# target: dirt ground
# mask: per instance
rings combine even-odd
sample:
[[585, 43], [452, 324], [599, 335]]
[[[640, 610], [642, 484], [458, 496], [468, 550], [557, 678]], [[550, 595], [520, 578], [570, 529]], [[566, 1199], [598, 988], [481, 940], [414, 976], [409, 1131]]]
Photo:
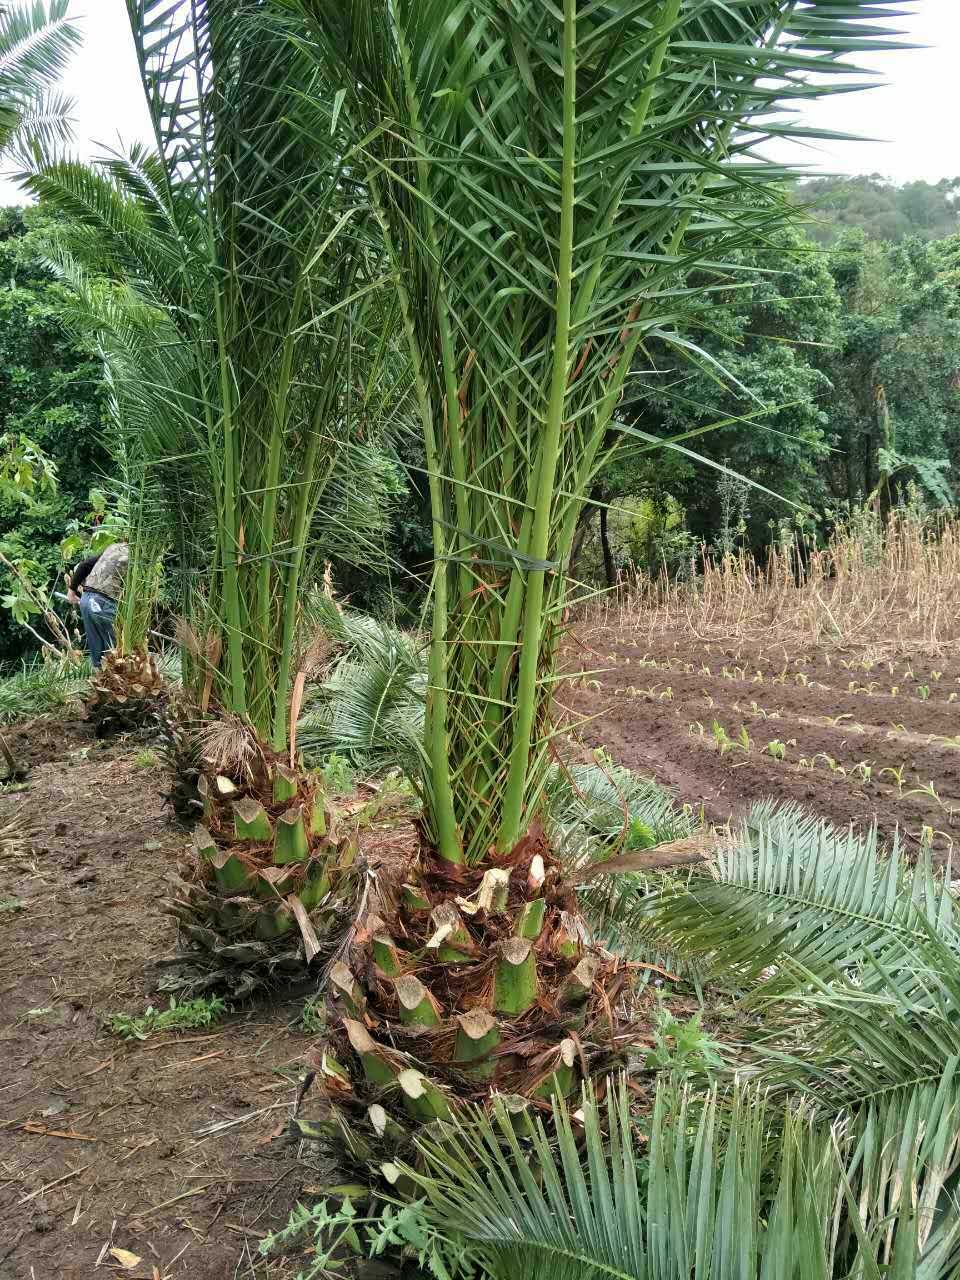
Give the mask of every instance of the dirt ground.
[[[670, 634], [641, 646], [629, 632], [579, 627], [569, 652], [569, 669], [583, 672], [578, 680], [563, 687], [559, 696], [588, 746], [605, 748], [614, 759], [673, 788], [679, 798], [718, 822], [743, 813], [757, 799], [768, 797], [795, 801], [841, 825], [877, 823], [883, 837], [890, 839], [898, 829], [906, 846], [915, 851], [925, 839], [942, 858], [960, 837], [960, 657], [955, 650], [927, 656], [868, 647], [788, 649], [757, 644], [720, 646]], [[714, 731], [714, 721], [734, 744], [721, 752]], [[783, 743], [783, 759], [771, 755], [770, 742]]]
[[[18, 754], [33, 763], [26, 789], [0, 794], [0, 1259], [1, 1280], [78, 1280], [118, 1273], [136, 1280], [218, 1280], [293, 1276], [303, 1258], [265, 1264], [256, 1255], [262, 1235], [284, 1223], [292, 1206], [324, 1172], [281, 1134], [293, 1100], [299, 1061], [310, 1041], [295, 1025], [303, 1000], [245, 1012], [204, 1031], [160, 1034], [128, 1043], [102, 1028], [101, 1018], [110, 1012], [142, 1013], [150, 1001], [143, 964], [172, 946], [172, 923], [157, 911], [163, 879], [185, 839], [161, 812], [159, 771], [138, 761], [136, 746], [98, 743], [82, 723], [39, 723], [6, 733]], [[141, 1260], [126, 1270], [109, 1249], [127, 1250]]]

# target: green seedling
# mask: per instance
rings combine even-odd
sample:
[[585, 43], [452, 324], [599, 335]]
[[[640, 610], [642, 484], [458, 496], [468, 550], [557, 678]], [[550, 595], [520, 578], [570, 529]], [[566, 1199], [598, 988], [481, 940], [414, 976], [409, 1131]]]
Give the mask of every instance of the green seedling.
[[24, 910], [26, 905], [22, 899], [14, 897], [0, 899], [0, 914], [5, 913], [15, 913]]
[[897, 768], [891, 766], [883, 768], [879, 773], [881, 778], [888, 774], [895, 780], [898, 788], [898, 793], [902, 794], [904, 782], [905, 764]]
[[718, 721], [714, 720], [712, 726], [712, 732], [719, 754], [723, 756], [737, 745], [729, 736], [724, 728], [720, 725]]
[[931, 676], [934, 682], [939, 682], [944, 672], [937, 670], [931, 671]]
[[705, 664], [702, 664], [699, 669], [699, 674], [702, 674], [712, 679], [712, 672], [710, 667]]
[[673, 701], [673, 691], [671, 686], [667, 686], [663, 692], [659, 694], [659, 700], [664, 701]]
[[217, 1021], [227, 1012], [227, 1006], [221, 998], [214, 996], [197, 998], [179, 1003], [172, 997], [168, 1009], [158, 1009], [151, 1006], [141, 1016], [133, 1016], [120, 1013], [109, 1016], [105, 1021], [107, 1029], [125, 1039], [145, 1040], [152, 1034], [165, 1031], [205, 1028]]
[[929, 697], [930, 693], [930, 689], [928, 685], [919, 685], [917, 688], [918, 697], [925, 702]]
[[782, 740], [776, 740], [769, 741], [765, 749], [766, 754], [777, 760], [784, 760], [786, 755], [786, 745]]
[[901, 793], [904, 798], [914, 795], [924, 795], [934, 800], [942, 808], [944, 807], [940, 797], [936, 790], [934, 783], [931, 779], [925, 786], [921, 785]]
[[815, 765], [817, 760], [823, 760], [832, 773], [846, 776], [846, 770], [835, 759], [825, 752], [819, 752], [813, 758], [813, 764]]
[[859, 777], [864, 782], [869, 782], [872, 777], [872, 766], [866, 761], [861, 761], [850, 770], [852, 774]]
[[741, 725], [738, 737], [738, 741], [743, 750], [748, 753], [751, 749], [751, 741], [745, 726]]

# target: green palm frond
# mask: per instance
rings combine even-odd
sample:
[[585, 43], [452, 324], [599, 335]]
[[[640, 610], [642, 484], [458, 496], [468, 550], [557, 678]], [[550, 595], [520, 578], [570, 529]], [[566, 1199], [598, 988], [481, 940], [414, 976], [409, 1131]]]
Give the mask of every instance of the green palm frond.
[[895, 1275], [905, 1280], [955, 1278], [960, 1261], [960, 1216], [944, 1185], [958, 1162], [956, 1120], [942, 1097], [918, 1094], [900, 1103], [877, 1106], [862, 1124], [817, 1125], [803, 1109], [781, 1111], [752, 1091], [698, 1097], [661, 1086], [646, 1133], [640, 1135], [630, 1111], [630, 1093], [623, 1083], [610, 1089], [603, 1103], [588, 1089], [574, 1118], [565, 1103], [554, 1104], [555, 1128], [535, 1119], [527, 1137], [518, 1137], [515, 1119], [503, 1102], [491, 1114], [471, 1116], [451, 1134], [419, 1141], [427, 1172], [412, 1172], [432, 1227], [464, 1247], [467, 1260], [493, 1280], [602, 1280], [702, 1280], [731, 1277], [809, 1280]]
[[69, 0], [27, 0], [0, 9], [0, 150], [11, 148], [25, 156], [35, 144], [50, 145], [66, 141], [70, 134], [69, 119], [73, 106], [72, 101], [51, 91], [63, 73], [80, 42], [79, 31], [68, 18]]
[[326, 594], [317, 592], [307, 608], [308, 617], [342, 652], [320, 684], [311, 688], [298, 727], [298, 742], [306, 757], [320, 758], [333, 752], [370, 771], [402, 767], [414, 782], [419, 782], [422, 763], [419, 750], [424, 714], [426, 671], [421, 647], [413, 637], [385, 622], [338, 607]]
[[960, 1058], [960, 938], [956, 926], [956, 903], [948, 878], [923, 862], [909, 866], [897, 845], [885, 852], [872, 831], [865, 836], [842, 832], [791, 807], [758, 806], [738, 834], [720, 843], [713, 862], [688, 873], [622, 877], [586, 888], [588, 911], [598, 933], [611, 945], [638, 959], [661, 954], [675, 970], [733, 994], [743, 1040], [741, 1072], [761, 1078], [769, 1088], [812, 1093], [819, 1111], [832, 1114], [889, 1095], [903, 1096], [918, 1088], [951, 1088]]
[[656, 783], [610, 761], [569, 765], [555, 765], [547, 776], [544, 799], [548, 830], [570, 873], [602, 857], [609, 857], [621, 850], [649, 849], [666, 842], [685, 838], [692, 834], [695, 824], [691, 813], [678, 805], [670, 793]]
[[[849, 973], [866, 992], [886, 990], [886, 974], [901, 972], [910, 951], [927, 943], [931, 929], [960, 956], [960, 939], [956, 931], [956, 905], [948, 877], [934, 872], [928, 861], [909, 865], [897, 840], [888, 852], [881, 847], [875, 829], [863, 835], [840, 830], [791, 806], [757, 808], [734, 839], [721, 845], [710, 869], [658, 885], [656, 893], [635, 905], [638, 928], [706, 959], [715, 971], [737, 983], [757, 1003], [796, 991], [800, 971], [827, 981], [839, 973]], [[910, 986], [911, 998], [923, 999], [924, 981], [920, 974]]]

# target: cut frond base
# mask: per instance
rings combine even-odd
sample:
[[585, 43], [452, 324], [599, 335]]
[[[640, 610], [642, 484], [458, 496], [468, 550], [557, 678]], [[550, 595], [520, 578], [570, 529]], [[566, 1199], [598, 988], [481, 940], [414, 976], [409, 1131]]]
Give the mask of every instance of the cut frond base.
[[112, 649], [104, 655], [101, 667], [93, 673], [85, 706], [86, 714], [98, 737], [156, 729], [169, 697], [169, 688], [159, 671], [155, 658], [145, 649], [137, 649], [127, 655]]
[[592, 944], [577, 909], [576, 896], [540, 827], [535, 825], [510, 853], [478, 867], [448, 863], [426, 850], [401, 865], [383, 865], [370, 875], [369, 892], [350, 943], [329, 971], [326, 996], [327, 1036], [313, 1063], [322, 1095], [320, 1120], [293, 1121], [297, 1134], [323, 1141], [356, 1166], [385, 1165], [407, 1148], [413, 1132], [432, 1122], [447, 1120], [461, 1103], [485, 1103], [494, 1093], [511, 1099], [521, 1126], [554, 1096], [563, 1096], [635, 1056], [640, 1041], [635, 967]]
[[319, 959], [334, 947], [352, 920], [358, 881], [356, 824], [342, 826], [326, 799], [316, 776], [288, 769], [274, 754], [257, 742], [257, 753], [229, 772], [211, 768], [210, 757], [204, 758], [196, 789], [203, 820], [195, 829], [190, 851], [171, 880], [173, 892], [164, 909], [178, 921], [178, 950], [154, 963], [158, 988], [170, 991], [227, 990], [237, 1000], [260, 988], [307, 980]]

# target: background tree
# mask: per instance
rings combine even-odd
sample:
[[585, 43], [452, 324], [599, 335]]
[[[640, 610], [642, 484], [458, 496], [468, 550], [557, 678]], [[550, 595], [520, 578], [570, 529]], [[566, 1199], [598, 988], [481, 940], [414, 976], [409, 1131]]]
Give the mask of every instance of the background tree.
[[[80, 522], [89, 508], [88, 491], [105, 483], [112, 464], [102, 438], [106, 424], [106, 391], [101, 368], [93, 352], [72, 336], [63, 321], [68, 292], [43, 259], [49, 218], [35, 210], [8, 209], [0, 213], [0, 276], [6, 284], [0, 291], [0, 436], [34, 441], [57, 469], [57, 491], [41, 493], [25, 507], [0, 497], [0, 552], [21, 568], [43, 597], [57, 585], [64, 566], [60, 545], [73, 521]], [[16, 622], [12, 607], [25, 607], [37, 621], [20, 585], [7, 568], [0, 569], [8, 607], [0, 611], [0, 659], [9, 659], [36, 649], [38, 642]]]
[[852, 504], [872, 496], [884, 474], [895, 475], [896, 484], [882, 495], [888, 504], [909, 480], [919, 484], [929, 499], [939, 506], [953, 502], [955, 490], [947, 472], [960, 461], [960, 314], [957, 291], [951, 284], [942, 250], [915, 238], [896, 245], [869, 242], [861, 231], [848, 231], [830, 251], [827, 262], [842, 300], [841, 342], [834, 352], [825, 352], [822, 365], [834, 388], [829, 403], [829, 442], [833, 449], [827, 473], [832, 499]]
[[898, 184], [877, 174], [867, 176], [818, 178], [802, 182], [796, 187], [796, 198], [809, 209], [812, 220], [809, 234], [820, 244], [830, 245], [848, 229], [859, 228], [870, 238], [894, 242], [913, 236], [925, 239], [936, 239], [955, 234], [960, 224], [960, 177], [945, 177], [934, 183], [916, 181]]

